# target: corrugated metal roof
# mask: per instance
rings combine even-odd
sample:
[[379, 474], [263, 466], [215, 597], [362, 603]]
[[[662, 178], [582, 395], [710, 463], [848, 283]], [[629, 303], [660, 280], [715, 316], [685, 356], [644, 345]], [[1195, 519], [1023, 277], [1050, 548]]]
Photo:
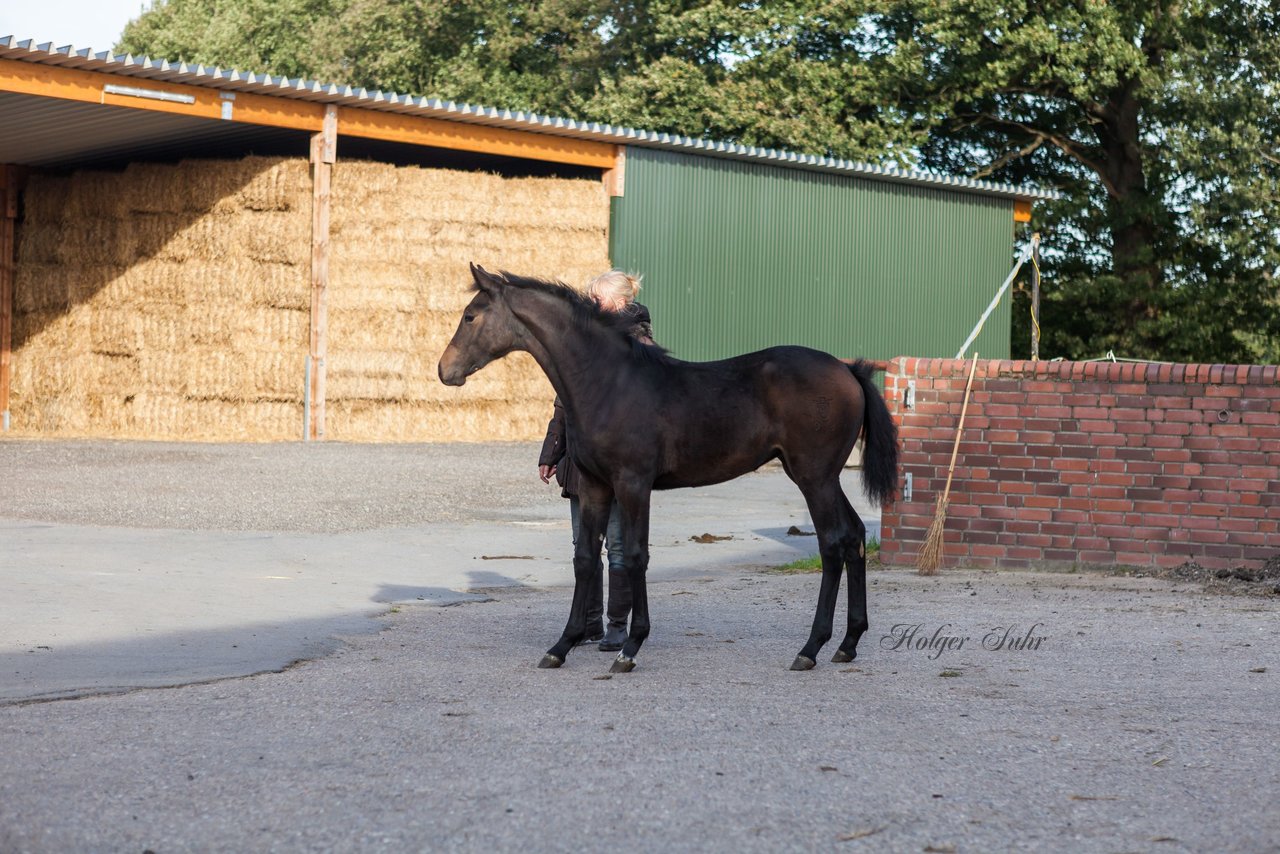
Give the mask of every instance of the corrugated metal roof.
[[89, 110], [81, 103], [0, 91], [0, 162], [47, 168], [67, 167], [88, 168], [119, 164], [134, 159], [179, 159], [197, 149], [203, 156], [242, 156], [246, 153], [307, 156], [309, 136], [306, 132], [233, 122], [225, 122], [105, 105], [93, 105]]
[[100, 72], [120, 76], [172, 82], [220, 90], [237, 91], [470, 123], [593, 141], [670, 150], [722, 158], [762, 162], [817, 171], [860, 176], [875, 180], [925, 185], [1026, 200], [1058, 199], [1057, 192], [919, 171], [869, 165], [846, 160], [614, 126], [402, 94], [238, 70], [116, 54], [45, 43], [0, 36], [0, 58]]

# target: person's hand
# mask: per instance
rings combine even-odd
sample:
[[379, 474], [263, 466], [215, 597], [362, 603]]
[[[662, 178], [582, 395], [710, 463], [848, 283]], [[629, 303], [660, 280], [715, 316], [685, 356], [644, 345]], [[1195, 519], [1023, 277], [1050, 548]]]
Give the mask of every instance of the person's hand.
[[539, 476], [543, 483], [549, 483], [551, 477], [555, 474], [557, 466], [553, 465], [539, 465], [538, 470]]

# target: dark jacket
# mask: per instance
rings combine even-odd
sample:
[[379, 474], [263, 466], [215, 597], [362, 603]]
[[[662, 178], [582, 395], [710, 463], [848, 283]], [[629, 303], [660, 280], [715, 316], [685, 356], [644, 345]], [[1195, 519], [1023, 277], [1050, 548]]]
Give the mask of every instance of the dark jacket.
[[[556, 465], [556, 481], [562, 488], [562, 497], [575, 497], [578, 493], [579, 472], [569, 455], [564, 407], [557, 396], [554, 402], [553, 416], [550, 420], [537, 465]], [[637, 339], [646, 343], [653, 343], [652, 323], [648, 309], [639, 303], [631, 303], [624, 311], [634, 316], [634, 322], [627, 332]]]

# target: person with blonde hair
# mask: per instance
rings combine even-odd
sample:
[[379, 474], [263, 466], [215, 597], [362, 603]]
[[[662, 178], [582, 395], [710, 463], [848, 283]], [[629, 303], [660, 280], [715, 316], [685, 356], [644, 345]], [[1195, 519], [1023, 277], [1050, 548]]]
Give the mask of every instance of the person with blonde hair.
[[[583, 643], [597, 643], [601, 651], [616, 651], [621, 649], [627, 633], [627, 621], [631, 608], [631, 591], [624, 564], [620, 506], [615, 499], [611, 508], [605, 539], [608, 561], [608, 626], [602, 625], [604, 606], [602, 585], [594, 585], [587, 606], [587, 631]], [[554, 475], [562, 490], [562, 496], [569, 498], [573, 539], [576, 546], [579, 530], [580, 508], [577, 492], [579, 474], [568, 450], [564, 408], [557, 397], [539, 458], [538, 474], [545, 484]], [[593, 278], [584, 290], [604, 311], [629, 314], [634, 319], [627, 332], [644, 343], [653, 343], [651, 319], [647, 308], [635, 301], [641, 286], [641, 276], [613, 268]]]

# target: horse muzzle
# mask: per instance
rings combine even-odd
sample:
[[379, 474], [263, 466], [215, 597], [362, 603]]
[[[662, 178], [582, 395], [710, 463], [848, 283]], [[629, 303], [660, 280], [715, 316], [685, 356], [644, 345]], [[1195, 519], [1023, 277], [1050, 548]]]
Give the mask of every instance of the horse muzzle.
[[447, 386], [457, 387], [465, 384], [467, 377], [472, 371], [466, 370], [464, 366], [459, 364], [452, 347], [449, 347], [443, 354], [438, 364], [438, 375], [441, 382]]
[[465, 384], [468, 374], [459, 370], [447, 369], [442, 362], [438, 368], [438, 373], [440, 380], [444, 385], [454, 387], [459, 387]]

